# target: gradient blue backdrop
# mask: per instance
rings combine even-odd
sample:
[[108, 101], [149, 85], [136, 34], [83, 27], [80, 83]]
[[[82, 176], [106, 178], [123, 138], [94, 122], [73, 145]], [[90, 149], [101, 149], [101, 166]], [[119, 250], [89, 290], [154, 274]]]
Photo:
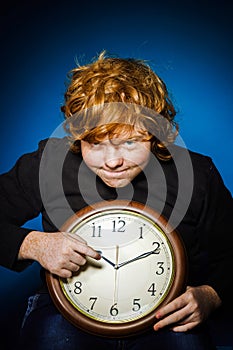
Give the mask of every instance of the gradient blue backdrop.
[[[76, 58], [80, 63], [85, 63], [104, 49], [111, 53], [121, 56], [146, 59], [151, 66], [165, 81], [178, 110], [177, 120], [180, 124], [181, 135], [188, 148], [211, 156], [220, 171], [227, 186], [233, 193], [233, 176], [232, 157], [233, 143], [232, 136], [233, 66], [233, 33], [231, 1], [219, 0], [213, 1], [151, 1], [147, 0], [137, 1], [102, 1], [98, 2], [68, 1], [57, 3], [33, 0], [8, 3], [2, 15], [1, 28], [1, 147], [0, 172], [6, 172], [21, 154], [35, 149], [39, 140], [48, 137], [63, 119], [60, 110], [63, 100], [67, 72], [74, 67]], [[14, 311], [40, 283], [38, 264], [19, 274], [0, 268], [1, 285], [0, 296], [0, 306], [2, 313], [2, 319], [13, 317]], [[40, 227], [39, 219], [29, 224], [36, 229]]]

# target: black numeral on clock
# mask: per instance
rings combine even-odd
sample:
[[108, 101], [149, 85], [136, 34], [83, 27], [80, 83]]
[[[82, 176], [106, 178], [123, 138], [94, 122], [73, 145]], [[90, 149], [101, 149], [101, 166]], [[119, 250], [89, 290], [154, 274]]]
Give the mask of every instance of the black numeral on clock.
[[148, 288], [148, 292], [151, 293], [151, 296], [155, 296], [156, 290], [155, 283], [152, 283], [150, 287]]
[[101, 228], [100, 224], [99, 226], [96, 226], [93, 222], [92, 231], [92, 237], [101, 237]]
[[143, 227], [141, 227], [143, 226], [139, 227], [139, 232], [140, 236], [139, 234], [139, 239], [143, 239]]
[[74, 291], [75, 294], [81, 294], [82, 292], [82, 288], [81, 290], [82, 284], [80, 281], [76, 281], [74, 285], [75, 286]]
[[160, 243], [155, 241], [155, 242], [152, 243], [153, 246], [157, 246], [155, 248], [155, 252], [153, 253], [158, 254], [160, 254], [161, 249], [160, 248]]
[[141, 306], [139, 303], [140, 299], [141, 298], [136, 298], [134, 299], [133, 300], [133, 306], [132, 310], [135, 311], [135, 312], [140, 310]]
[[158, 268], [156, 272], [157, 275], [162, 275], [164, 272], [164, 266], [163, 268], [164, 262], [157, 262]]
[[124, 228], [126, 224], [124, 220], [120, 219], [118, 221], [114, 220], [113, 221], [113, 227], [112, 232], [125, 232], [125, 228]]
[[117, 303], [114, 303], [111, 308], [110, 311], [110, 315], [113, 316], [113, 317], [118, 315]]
[[97, 297], [90, 297], [89, 300], [90, 301], [92, 302], [90, 309], [91, 310], [93, 310], [95, 304], [97, 300]]

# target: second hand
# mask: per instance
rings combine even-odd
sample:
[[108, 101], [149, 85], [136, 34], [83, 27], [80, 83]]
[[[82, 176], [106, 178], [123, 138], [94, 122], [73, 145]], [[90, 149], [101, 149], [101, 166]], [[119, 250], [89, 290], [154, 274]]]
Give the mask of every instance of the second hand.
[[117, 286], [118, 288], [118, 283], [117, 279], [118, 275], [118, 271], [119, 255], [119, 247], [120, 246], [116, 245], [116, 249], [115, 264], [115, 273], [114, 290], [114, 297], [113, 304], [117, 303], [118, 297], [118, 290]]

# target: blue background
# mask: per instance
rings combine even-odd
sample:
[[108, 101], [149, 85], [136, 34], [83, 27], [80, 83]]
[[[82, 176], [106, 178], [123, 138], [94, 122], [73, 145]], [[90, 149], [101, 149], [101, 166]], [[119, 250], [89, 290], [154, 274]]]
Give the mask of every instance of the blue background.
[[[233, 140], [232, 136], [233, 66], [233, 30], [231, 1], [222, 0], [184, 1], [139, 1], [96, 1], [88, 3], [84, 1], [66, 1], [57, 3], [34, 0], [7, 3], [2, 11], [1, 32], [1, 134], [0, 143], [1, 149], [0, 172], [4, 172], [11, 168], [20, 155], [35, 149], [39, 140], [48, 137], [63, 120], [60, 110], [63, 100], [67, 72], [74, 67], [76, 58], [81, 63], [87, 63], [103, 49], [118, 56], [145, 59], [166, 83], [178, 111], [177, 120], [180, 125], [181, 137], [189, 149], [211, 156], [219, 170], [227, 187], [233, 192], [233, 173], [232, 160]], [[40, 284], [38, 264], [34, 265], [20, 274], [0, 268], [1, 287], [0, 292], [1, 317], [6, 329], [11, 326], [17, 328], [21, 307], [27, 298]], [[40, 229], [40, 220], [33, 220], [34, 229]], [[19, 310], [16, 317], [15, 309]]]

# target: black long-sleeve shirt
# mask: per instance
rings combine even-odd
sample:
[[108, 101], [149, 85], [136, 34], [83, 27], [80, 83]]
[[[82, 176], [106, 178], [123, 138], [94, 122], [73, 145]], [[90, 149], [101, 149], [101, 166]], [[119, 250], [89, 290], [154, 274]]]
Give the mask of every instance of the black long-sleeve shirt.
[[183, 239], [187, 251], [189, 264], [189, 271], [188, 284], [193, 285], [208, 284], [216, 290], [223, 302], [230, 300], [233, 283], [233, 230], [231, 220], [233, 213], [233, 203], [231, 194], [225, 186], [219, 173], [210, 158], [193, 152], [188, 152], [191, 163], [187, 163], [187, 151], [177, 145], [171, 148], [173, 159], [169, 161], [160, 161], [153, 157], [143, 171], [126, 187], [119, 189], [110, 188], [88, 168], [83, 161], [81, 154], [75, 154], [70, 151], [67, 138], [45, 140], [40, 142], [37, 151], [22, 156], [11, 170], [0, 177], [0, 200], [1, 204], [0, 223], [0, 264], [10, 269], [21, 270], [27, 266], [27, 262], [19, 262], [17, 258], [20, 246], [24, 238], [32, 229], [22, 228], [27, 221], [42, 214], [43, 229], [47, 232], [54, 232], [75, 212], [86, 206], [101, 200], [130, 199], [146, 204], [162, 214], [168, 220], [175, 214], [176, 229]]

